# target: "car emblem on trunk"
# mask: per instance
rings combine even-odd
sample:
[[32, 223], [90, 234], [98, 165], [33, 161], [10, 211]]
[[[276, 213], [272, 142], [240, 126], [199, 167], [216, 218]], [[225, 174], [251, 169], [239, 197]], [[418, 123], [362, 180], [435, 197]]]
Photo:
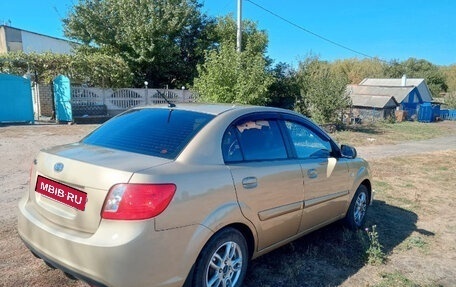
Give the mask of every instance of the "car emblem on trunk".
[[59, 163], [61, 162], [57, 163], [54, 165], [54, 171], [59, 172], [61, 172], [62, 171], [64, 167], [63, 163]]

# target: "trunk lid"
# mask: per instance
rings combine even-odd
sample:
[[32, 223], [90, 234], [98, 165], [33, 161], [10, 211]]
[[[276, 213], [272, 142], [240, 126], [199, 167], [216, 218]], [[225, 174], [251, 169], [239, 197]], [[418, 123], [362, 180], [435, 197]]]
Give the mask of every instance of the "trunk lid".
[[74, 230], [90, 233], [94, 233], [97, 229], [101, 220], [101, 213], [104, 202], [110, 188], [116, 183], [128, 183], [134, 172], [168, 163], [172, 160], [161, 158], [78, 143], [43, 150], [39, 153], [32, 168], [30, 190], [30, 200], [36, 206], [36, 210], [44, 217], [55, 224]]

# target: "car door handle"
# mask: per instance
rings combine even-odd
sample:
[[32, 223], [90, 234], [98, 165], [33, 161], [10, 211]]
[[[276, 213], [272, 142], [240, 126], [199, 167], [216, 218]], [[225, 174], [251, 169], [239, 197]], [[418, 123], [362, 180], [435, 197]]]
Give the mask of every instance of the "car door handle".
[[257, 182], [257, 178], [255, 177], [247, 177], [242, 180], [242, 184], [244, 188], [249, 189], [256, 188], [258, 184]]
[[309, 169], [307, 172], [307, 176], [312, 179], [317, 178], [318, 176], [318, 174], [316, 170], [314, 169]]

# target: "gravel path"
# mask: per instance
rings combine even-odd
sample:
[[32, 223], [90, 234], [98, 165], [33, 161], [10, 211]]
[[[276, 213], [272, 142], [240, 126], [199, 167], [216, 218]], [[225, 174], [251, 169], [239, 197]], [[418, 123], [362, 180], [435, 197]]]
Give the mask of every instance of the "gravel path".
[[419, 141], [413, 141], [396, 144], [368, 146], [357, 147], [358, 155], [366, 159], [367, 160], [384, 158], [389, 157], [409, 155], [438, 151], [452, 150], [456, 150], [456, 134], [448, 136]]

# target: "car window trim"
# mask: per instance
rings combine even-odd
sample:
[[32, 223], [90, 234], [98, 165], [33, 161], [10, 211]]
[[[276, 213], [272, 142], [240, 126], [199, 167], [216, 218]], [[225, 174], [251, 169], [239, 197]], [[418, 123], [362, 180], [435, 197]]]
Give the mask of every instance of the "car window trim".
[[[291, 121], [302, 125], [310, 130], [323, 140], [330, 143], [332, 150], [330, 156], [337, 158], [341, 158], [341, 153], [338, 144], [317, 124], [306, 118], [286, 113], [274, 112], [254, 112], [252, 113], [246, 114], [239, 117], [232, 121], [226, 128], [225, 132], [232, 127], [236, 127], [236, 123], [241, 121], [262, 119], [267, 120], [274, 120], [277, 122], [285, 147], [287, 154], [287, 158], [285, 159], [252, 160], [245, 160], [244, 151], [241, 149], [243, 159], [239, 161], [226, 161], [224, 157], [224, 164], [235, 164], [247, 162], [277, 161], [278, 161], [299, 159], [291, 137], [284, 121]], [[238, 134], [235, 134], [236, 137], [239, 143]]]

